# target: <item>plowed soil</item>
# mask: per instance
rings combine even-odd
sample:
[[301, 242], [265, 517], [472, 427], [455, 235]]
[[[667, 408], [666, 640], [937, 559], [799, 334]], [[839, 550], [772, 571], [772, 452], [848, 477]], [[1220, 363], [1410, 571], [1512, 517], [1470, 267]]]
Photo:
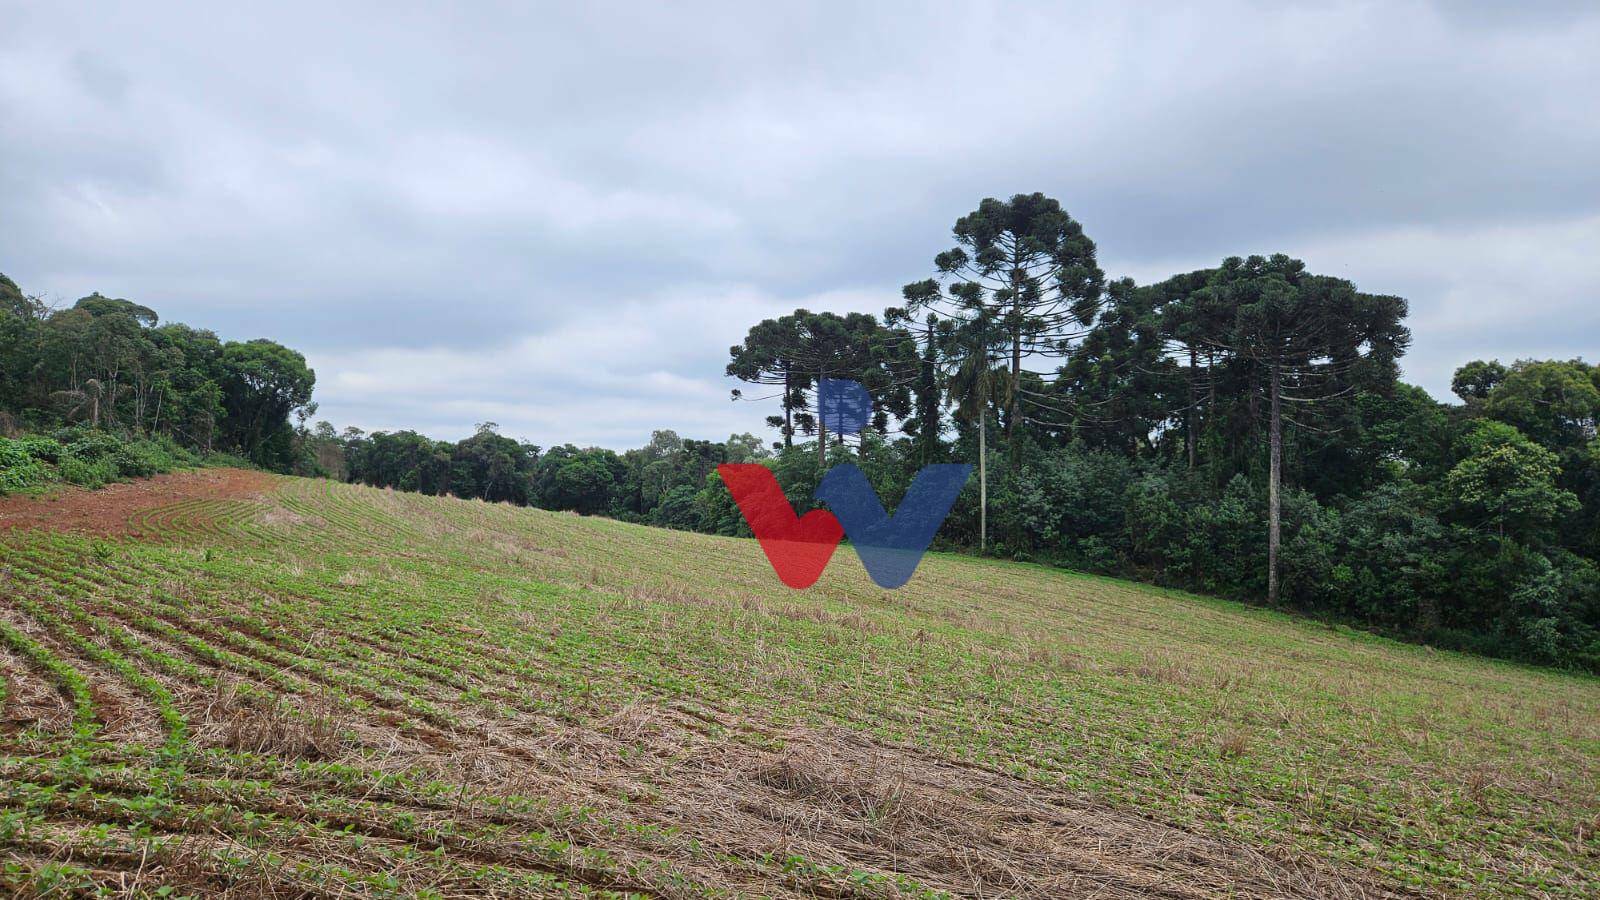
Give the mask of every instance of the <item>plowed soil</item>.
[[596, 518], [232, 470], [208, 470], [52, 497], [0, 500], [0, 896], [336, 897], [939, 900], [946, 898], [1386, 898], [1428, 896], [1600, 897], [1600, 681], [1424, 650], [1202, 598], [1034, 566], [932, 553], [906, 588], [886, 593], [844, 552], [807, 592], [782, 586], [754, 541], [656, 529]]
[[144, 480], [110, 485], [96, 492], [70, 487], [43, 496], [17, 496], [0, 498], [0, 529], [31, 528], [111, 536], [128, 534], [133, 514], [190, 500], [254, 499], [263, 495], [273, 483], [273, 476], [261, 472], [237, 469], [205, 469], [171, 473]]

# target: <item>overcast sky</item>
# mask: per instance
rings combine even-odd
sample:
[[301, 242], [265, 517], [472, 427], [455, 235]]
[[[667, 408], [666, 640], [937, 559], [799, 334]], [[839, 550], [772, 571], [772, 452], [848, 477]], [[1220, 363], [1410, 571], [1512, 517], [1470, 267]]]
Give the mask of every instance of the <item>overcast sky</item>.
[[805, 6], [622, 4], [260, 4], [272, 11], [223, 15], [218, 5], [0, 3], [0, 268], [30, 292], [65, 304], [93, 290], [138, 301], [230, 340], [269, 336], [305, 352], [316, 370], [323, 419], [373, 430], [408, 427], [454, 439], [487, 419], [532, 442], [637, 446], [660, 426], [703, 438], [761, 429], [766, 407], [728, 401], [727, 350], [754, 321], [798, 308], [880, 312], [950, 244], [949, 226], [982, 198], [1038, 190], [1058, 198], [1097, 242], [1105, 271], [1148, 281], [1245, 253], [1284, 251], [1368, 290], [1409, 297], [1414, 341], [1405, 376], [1444, 399], [1452, 369], [1472, 357], [1600, 357], [1600, 6], [1589, 3], [1419, 3], [1183, 5], [846, 3]]

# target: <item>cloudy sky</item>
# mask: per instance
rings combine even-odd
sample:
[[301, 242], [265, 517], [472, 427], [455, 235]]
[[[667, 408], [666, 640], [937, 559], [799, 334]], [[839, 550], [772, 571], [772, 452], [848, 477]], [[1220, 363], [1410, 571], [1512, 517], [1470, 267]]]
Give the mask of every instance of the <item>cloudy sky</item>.
[[797, 308], [880, 311], [906, 282], [927, 277], [954, 220], [984, 197], [1039, 190], [1059, 198], [1097, 241], [1107, 273], [1151, 280], [1241, 253], [1284, 251], [1370, 290], [1409, 297], [1415, 338], [1406, 376], [1444, 398], [1452, 368], [1473, 357], [1600, 357], [1600, 8], [1592, 4], [1405, 3], [1105, 4], [571, 4], [270, 4], [271, 12], [222, 13], [217, 5], [0, 3], [0, 268], [28, 291], [65, 304], [95, 289], [236, 339], [270, 336], [304, 351], [318, 372], [323, 418], [371, 429], [409, 427], [453, 439], [486, 419], [529, 441], [638, 445], [658, 426], [705, 438], [759, 428], [766, 408], [728, 401], [727, 350], [754, 321]]

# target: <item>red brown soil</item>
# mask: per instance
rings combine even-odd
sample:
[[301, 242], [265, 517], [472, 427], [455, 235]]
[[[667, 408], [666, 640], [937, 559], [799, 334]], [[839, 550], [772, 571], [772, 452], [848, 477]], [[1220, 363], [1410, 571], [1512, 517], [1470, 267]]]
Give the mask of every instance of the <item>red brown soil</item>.
[[32, 528], [115, 536], [130, 533], [130, 519], [137, 513], [191, 499], [248, 499], [260, 497], [271, 489], [275, 478], [267, 473], [237, 469], [203, 469], [166, 474], [129, 483], [113, 484], [95, 492], [70, 487], [44, 496], [0, 498], [0, 531], [16, 528]]

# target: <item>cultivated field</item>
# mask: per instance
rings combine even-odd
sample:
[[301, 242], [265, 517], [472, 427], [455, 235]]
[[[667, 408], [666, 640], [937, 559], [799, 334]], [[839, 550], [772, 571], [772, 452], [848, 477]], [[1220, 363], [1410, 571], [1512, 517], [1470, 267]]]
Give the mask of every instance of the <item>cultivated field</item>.
[[1424, 893], [1600, 896], [1600, 681], [1432, 652], [1233, 605], [1030, 566], [933, 555], [904, 590], [877, 590], [846, 547], [813, 591], [782, 588], [753, 542], [655, 530], [598, 519], [215, 470], [47, 501], [0, 501], [0, 657], [5, 705], [0, 731], [0, 892], [111, 892], [254, 896], [640, 895], [645, 896], [1359, 896]]

